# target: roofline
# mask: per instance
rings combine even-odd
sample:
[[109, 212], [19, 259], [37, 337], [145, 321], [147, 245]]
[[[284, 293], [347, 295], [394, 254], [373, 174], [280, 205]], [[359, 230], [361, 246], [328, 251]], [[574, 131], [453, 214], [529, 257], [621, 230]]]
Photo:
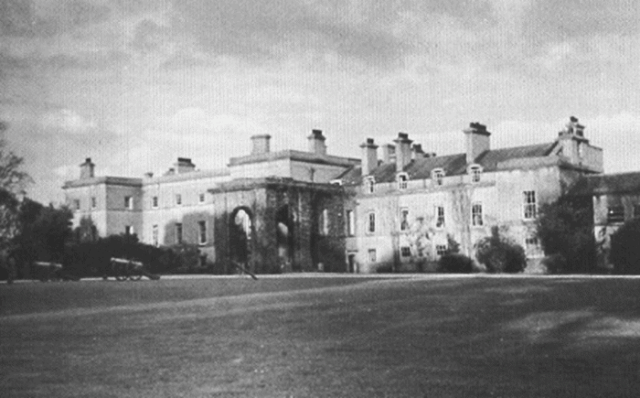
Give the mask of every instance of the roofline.
[[229, 161], [229, 167], [237, 166], [245, 164], [258, 163], [282, 159], [287, 159], [309, 163], [345, 166], [360, 164], [361, 160], [356, 158], [352, 158], [329, 155], [323, 155], [295, 150], [284, 150], [280, 151], [259, 154], [253, 154], [240, 157], [232, 157]]
[[135, 187], [142, 187], [142, 179], [140, 178], [117, 177], [109, 176], [102, 176], [100, 177], [95, 177], [87, 179], [81, 179], [69, 181], [66, 181], [63, 186], [63, 189], [75, 188], [79, 187], [97, 185], [103, 184], [108, 185], [115, 185]]

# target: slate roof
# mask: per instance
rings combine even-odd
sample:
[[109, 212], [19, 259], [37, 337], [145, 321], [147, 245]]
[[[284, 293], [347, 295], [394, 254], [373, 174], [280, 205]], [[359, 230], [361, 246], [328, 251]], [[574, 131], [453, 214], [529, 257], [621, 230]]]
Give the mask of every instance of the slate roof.
[[[430, 178], [432, 170], [439, 168], [443, 169], [446, 176], [466, 174], [467, 163], [465, 153], [417, 159], [412, 160], [404, 169], [412, 180]], [[556, 146], [557, 142], [500, 149], [486, 151], [479, 155], [475, 163], [481, 165], [485, 172], [495, 171], [499, 163], [509, 160], [516, 159], [549, 156]], [[396, 163], [382, 163], [374, 170], [372, 174], [376, 182], [394, 182], [396, 177]], [[362, 172], [361, 167], [355, 165], [338, 178], [342, 179], [344, 184], [351, 185], [360, 184], [362, 180]]]
[[640, 172], [630, 172], [626, 173], [588, 176], [580, 179], [571, 189], [570, 194], [577, 196], [619, 193], [640, 193]]

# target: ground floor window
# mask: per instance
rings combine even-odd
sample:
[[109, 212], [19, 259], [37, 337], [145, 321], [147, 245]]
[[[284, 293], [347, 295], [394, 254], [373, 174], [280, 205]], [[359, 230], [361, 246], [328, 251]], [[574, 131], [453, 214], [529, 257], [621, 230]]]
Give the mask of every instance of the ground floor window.
[[207, 242], [207, 236], [206, 221], [199, 221], [198, 223], [199, 239], [199, 243], [202, 244], [206, 244]]
[[180, 223], [176, 223], [175, 226], [176, 244], [182, 244], [183, 242], [183, 231], [182, 224]]
[[401, 256], [404, 257], [409, 257], [411, 256], [411, 252], [410, 247], [406, 246], [402, 247], [401, 248]]
[[624, 222], [625, 217], [624, 214], [624, 207], [622, 206], [612, 206], [608, 208], [607, 217], [607, 221], [610, 223], [615, 223]]
[[436, 253], [438, 256], [442, 256], [447, 253], [448, 248], [447, 245], [436, 245]]
[[372, 262], [372, 263], [377, 261], [377, 256], [376, 249], [369, 249], [368, 251], [369, 261]]

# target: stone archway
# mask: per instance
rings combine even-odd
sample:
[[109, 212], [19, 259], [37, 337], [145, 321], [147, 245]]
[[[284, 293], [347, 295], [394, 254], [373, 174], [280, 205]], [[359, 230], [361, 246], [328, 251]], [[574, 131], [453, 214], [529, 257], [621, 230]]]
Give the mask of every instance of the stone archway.
[[280, 207], [276, 213], [276, 238], [279, 264], [281, 272], [288, 272], [296, 270], [299, 270], [294, 261], [294, 222], [292, 214], [288, 205], [284, 205]]
[[246, 207], [242, 206], [234, 209], [230, 216], [229, 223], [229, 242], [230, 256], [231, 260], [246, 267], [250, 261], [252, 253], [252, 246], [254, 227], [254, 218], [250, 210]]

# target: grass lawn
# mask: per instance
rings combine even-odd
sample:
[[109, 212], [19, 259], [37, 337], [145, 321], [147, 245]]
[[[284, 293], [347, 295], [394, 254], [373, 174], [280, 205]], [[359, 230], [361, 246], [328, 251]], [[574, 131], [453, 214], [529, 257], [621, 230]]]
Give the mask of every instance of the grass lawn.
[[635, 397], [640, 395], [640, 279], [608, 278], [604, 279], [500, 278], [487, 277], [386, 279], [374, 278], [288, 278], [251, 280], [240, 278], [113, 282], [21, 283], [0, 286], [0, 395], [4, 397]]

